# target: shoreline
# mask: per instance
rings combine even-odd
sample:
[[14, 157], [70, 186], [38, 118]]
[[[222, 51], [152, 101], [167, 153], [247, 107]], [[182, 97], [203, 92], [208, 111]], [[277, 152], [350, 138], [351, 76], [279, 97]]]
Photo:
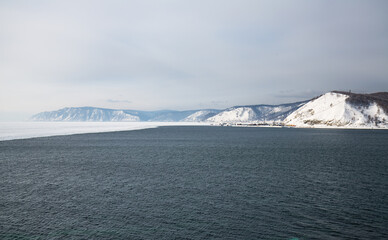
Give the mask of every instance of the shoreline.
[[79, 134], [113, 132], [130, 131], [148, 129], [166, 126], [208, 126], [209, 124], [190, 122], [0, 122], [0, 141], [5, 141], [36, 138], [41, 137], [63, 136]]
[[211, 126], [232, 127], [239, 127], [256, 128], [254, 127], [263, 128], [285, 128], [306, 129], [342, 129], [369, 130], [388, 130], [388, 127], [384, 128], [380, 127], [373, 127], [361, 126], [357, 127], [353, 126], [328, 126], [324, 125], [306, 126], [298, 126], [278, 125], [262, 124], [242, 123], [217, 123], [219, 124], [212, 123]]
[[353, 127], [318, 126], [304, 127], [297, 127], [262, 125], [245, 125], [235, 124], [225, 125], [203, 122], [0, 122], [0, 141], [6, 141], [35, 138], [44, 137], [63, 136], [81, 134], [130, 131], [172, 126], [204, 126], [227, 127], [259, 128], [280, 128], [309, 129], [352, 130], [388, 130], [388, 128]]
[[379, 128], [361, 127], [343, 127], [327, 126], [323, 126], [299, 127], [280, 126], [253, 126], [235, 125], [231, 125], [231, 127], [244, 127], [251, 128], [249, 127], [255, 128], [253, 127], [264, 128], [279, 128], [298, 129], [341, 129], [348, 130], [346, 129], [359, 130], [388, 130], [388, 128]]

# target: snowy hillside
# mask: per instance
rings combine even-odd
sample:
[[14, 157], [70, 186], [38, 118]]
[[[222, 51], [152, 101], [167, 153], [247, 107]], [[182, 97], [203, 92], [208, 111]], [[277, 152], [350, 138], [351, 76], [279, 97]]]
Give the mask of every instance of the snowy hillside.
[[200, 122], [223, 123], [244, 123], [263, 121], [281, 121], [287, 116], [305, 103], [304, 101], [296, 103], [277, 105], [263, 105], [237, 106], [223, 110], [209, 109], [200, 110], [178, 111], [167, 110], [159, 111], [120, 110], [88, 107], [66, 108], [55, 111], [38, 113], [31, 118], [32, 121], [65, 121], [80, 122], [84, 121], [91, 122], [104, 122], [111, 121], [115, 122], [124, 121], [130, 122], [137, 121], [164, 122], [177, 122], [181, 121], [186, 122]]
[[281, 121], [289, 115], [289, 114], [305, 104], [307, 102], [298, 102], [296, 103], [285, 104], [277, 105], [263, 105], [243, 106], [239, 106], [230, 108], [225, 110], [214, 116], [207, 119], [207, 121], [213, 122], [224, 123], [237, 123], [258, 122], [273, 121]]
[[220, 110], [200, 110], [190, 115], [181, 121], [190, 122], [199, 122], [206, 121], [208, 118], [212, 117], [220, 112]]
[[102, 108], [86, 107], [79, 107], [77, 108], [66, 108], [55, 111], [39, 113], [31, 117], [31, 121], [56, 121], [79, 122], [129, 122], [143, 121], [160, 122], [178, 122], [197, 111], [172, 111], [168, 110], [160, 111], [146, 111], [124, 110], [106, 109]]
[[386, 105], [388, 102], [385, 97], [384, 93], [370, 94], [354, 94], [342, 92], [330, 92], [312, 100], [288, 116], [284, 121], [284, 125], [293, 125], [297, 127], [349, 127], [360, 128], [364, 127], [368, 128], [375, 127], [384, 128], [388, 127], [388, 116], [386, 110]]
[[247, 122], [254, 121], [258, 118], [257, 117], [256, 113], [251, 109], [253, 108], [245, 107], [237, 107], [239, 108], [234, 108], [223, 111], [216, 115], [207, 119], [207, 121], [214, 122]]
[[131, 115], [121, 110], [117, 110], [97, 108], [87, 107], [81, 108], [66, 108], [55, 111], [49, 112], [45, 112], [34, 115], [30, 120], [37, 121], [72, 121], [103, 122], [107, 121], [120, 122], [118, 121], [127, 122], [132, 122], [140, 120], [138, 116]]

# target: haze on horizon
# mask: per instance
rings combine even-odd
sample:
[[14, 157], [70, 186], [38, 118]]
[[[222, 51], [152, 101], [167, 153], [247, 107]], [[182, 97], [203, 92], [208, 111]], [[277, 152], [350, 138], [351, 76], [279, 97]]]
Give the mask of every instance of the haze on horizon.
[[305, 100], [331, 90], [351, 90], [355, 92], [388, 91], [388, 1], [382, 0], [314, 0], [277, 0], [273, 1], [247, 0], [181, 1], [177, 0], [123, 1], [0, 1], [0, 120], [20, 120], [38, 112], [68, 107], [90, 106], [123, 109], [153, 110], [168, 109], [180, 110], [206, 108], [220, 109], [237, 105], [260, 104], [275, 104]]

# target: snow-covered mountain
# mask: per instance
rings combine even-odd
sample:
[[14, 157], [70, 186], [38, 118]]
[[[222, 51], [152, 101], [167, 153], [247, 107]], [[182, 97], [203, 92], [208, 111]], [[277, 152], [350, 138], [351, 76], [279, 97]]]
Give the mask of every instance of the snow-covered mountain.
[[199, 110], [194, 113], [190, 115], [184, 119], [183, 120], [183, 121], [190, 122], [201, 122], [206, 121], [210, 118], [219, 113], [222, 110]]
[[294, 111], [305, 104], [307, 101], [299, 102], [286, 104], [276, 105], [262, 105], [242, 106], [238, 106], [227, 109], [221, 112], [214, 116], [207, 119], [207, 121], [214, 122], [235, 123], [258, 122], [268, 122], [281, 121]]
[[146, 111], [124, 110], [107, 109], [103, 108], [87, 107], [72, 107], [70, 108], [64, 108], [56, 111], [52, 111], [39, 113], [31, 117], [31, 121], [57, 121], [80, 122], [84, 121], [93, 122], [103, 122], [110, 121], [117, 122], [121, 121], [126, 122], [145, 121], [162, 122], [175, 122], [180, 121], [190, 115], [197, 111], [171, 111], [167, 110], [161, 111]]
[[146, 111], [124, 110], [119, 110], [89, 107], [64, 108], [56, 111], [38, 113], [31, 118], [32, 121], [88, 121], [90, 122], [95, 121], [99, 122], [108, 121], [143, 121], [166, 122], [176, 122], [180, 121], [189, 122], [235, 123], [242, 123], [262, 121], [281, 121], [290, 113], [305, 103], [305, 102], [277, 105], [267, 105], [237, 106], [223, 110], [209, 109], [200, 110], [178, 111], [165, 110], [161, 111]]
[[318, 97], [310, 101], [289, 115], [284, 121], [284, 125], [293, 125], [297, 127], [351, 127], [358, 128], [363, 127], [370, 128], [374, 127], [383, 128], [388, 128], [388, 93], [358, 94], [343, 92], [333, 91]]
[[233, 108], [225, 110], [214, 116], [207, 119], [207, 121], [214, 122], [249, 122], [254, 121], [258, 118], [257, 117], [256, 113], [251, 109], [253, 108], [245, 107], [240, 107], [236, 108]]
[[158, 111], [149, 111], [119, 110], [89, 107], [70, 108], [66, 108], [55, 111], [39, 113], [33, 116], [30, 120], [37, 121], [95, 121], [99, 122], [106, 121], [124, 121], [131, 122], [135, 121], [166, 122], [176, 122], [180, 121], [189, 122], [207, 122], [215, 124], [236, 124], [255, 123], [259, 124], [266, 123], [273, 123], [299, 127], [345, 127], [388, 128], [388, 92], [368, 94], [357, 94], [346, 92], [333, 91], [307, 101], [276, 105], [259, 105], [237, 106], [222, 110], [207, 109], [203, 110], [175, 111], [168, 110]]
[[108, 121], [118, 122], [121, 121], [126, 122], [130, 122], [139, 121], [140, 119], [139, 117], [128, 113], [126, 113], [122, 110], [105, 109], [101, 108], [85, 107], [79, 108], [64, 108], [56, 111], [46, 112], [39, 113], [33, 116], [32, 116], [31, 120], [36, 121], [95, 121], [99, 122]]

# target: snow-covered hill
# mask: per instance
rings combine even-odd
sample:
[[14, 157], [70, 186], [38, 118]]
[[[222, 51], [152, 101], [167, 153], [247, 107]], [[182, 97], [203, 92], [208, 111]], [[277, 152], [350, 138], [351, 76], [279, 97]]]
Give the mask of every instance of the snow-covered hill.
[[275, 105], [264, 105], [242, 106], [238, 106], [227, 109], [221, 112], [214, 116], [207, 119], [207, 121], [213, 122], [224, 123], [237, 123], [260, 122], [268, 122], [281, 121], [289, 115], [289, 114], [305, 104], [306, 101], [302, 102], [292, 103], [287, 104]]
[[185, 118], [183, 121], [190, 122], [200, 122], [207, 121], [207, 120], [220, 112], [220, 110], [199, 110]]
[[214, 122], [249, 122], [257, 120], [257, 116], [255, 112], [251, 108], [247, 107], [239, 107], [237, 108], [233, 108], [225, 110], [214, 116], [207, 119], [207, 121]]
[[39, 113], [31, 117], [31, 121], [56, 121], [79, 122], [87, 121], [88, 122], [132, 122], [141, 121], [164, 122], [178, 122], [197, 111], [172, 111], [168, 110], [160, 111], [146, 111], [124, 110], [107, 109], [103, 108], [87, 107], [73, 107], [71, 108], [65, 108], [55, 111], [45, 112]]
[[118, 122], [133, 122], [138, 121], [141, 119], [137, 116], [126, 113], [122, 110], [117, 110], [107, 109], [88, 107], [83, 107], [81, 108], [66, 108], [55, 111], [48, 112], [44, 112], [34, 115], [30, 120], [37, 121], [76, 121], [80, 122], [84, 121], [91, 122], [103, 122], [107, 121]]
[[362, 94], [355, 94], [343, 92], [329, 92], [307, 103], [303, 106], [289, 115], [284, 121], [284, 125], [293, 125], [297, 127], [333, 127], [370, 128], [374, 127], [381, 128], [388, 128], [388, 121], [387, 108], [388, 104], [388, 93]]

